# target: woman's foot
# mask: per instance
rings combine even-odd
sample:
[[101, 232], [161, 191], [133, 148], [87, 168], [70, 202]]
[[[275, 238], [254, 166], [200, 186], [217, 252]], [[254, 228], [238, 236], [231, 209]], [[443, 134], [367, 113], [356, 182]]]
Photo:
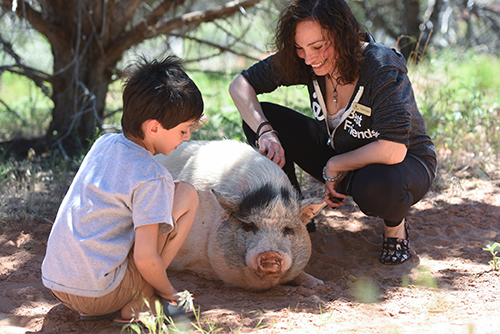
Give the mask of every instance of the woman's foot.
[[381, 253], [380, 258], [380, 262], [387, 265], [391, 265], [400, 264], [406, 261], [411, 258], [410, 249], [410, 243], [408, 231], [408, 223], [406, 217], [398, 226], [394, 227], [389, 227], [385, 226], [383, 244]]

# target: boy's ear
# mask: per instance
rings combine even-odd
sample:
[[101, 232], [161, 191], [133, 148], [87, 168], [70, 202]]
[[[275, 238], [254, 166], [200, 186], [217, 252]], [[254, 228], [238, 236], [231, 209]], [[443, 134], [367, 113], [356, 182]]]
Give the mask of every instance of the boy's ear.
[[144, 125], [145, 131], [149, 136], [155, 137], [160, 129], [161, 124], [157, 121], [159, 120], [152, 119], [151, 120], [147, 120]]

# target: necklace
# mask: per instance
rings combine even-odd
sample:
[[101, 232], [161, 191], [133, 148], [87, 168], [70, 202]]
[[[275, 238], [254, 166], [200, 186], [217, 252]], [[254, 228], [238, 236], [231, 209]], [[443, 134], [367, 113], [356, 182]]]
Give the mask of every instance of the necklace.
[[328, 75], [328, 77], [331, 83], [332, 83], [333, 89], [332, 95], [333, 99], [333, 104], [334, 102], [335, 107], [337, 107], [337, 100], [338, 94], [337, 90], [338, 82], [338, 78], [335, 79], [335, 84], [331, 75]]

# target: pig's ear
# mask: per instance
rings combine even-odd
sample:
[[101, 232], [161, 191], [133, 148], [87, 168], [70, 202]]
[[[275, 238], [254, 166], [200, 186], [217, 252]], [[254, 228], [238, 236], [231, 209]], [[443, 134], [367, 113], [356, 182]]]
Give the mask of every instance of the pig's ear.
[[237, 196], [236, 196], [225, 194], [220, 193], [213, 189], [211, 189], [212, 194], [213, 193], [217, 200], [219, 204], [224, 210], [225, 212], [230, 213], [236, 212], [238, 210], [239, 204], [242, 200]]
[[301, 205], [301, 218], [304, 224], [306, 224], [310, 222], [312, 218], [318, 214], [327, 204], [326, 203], [323, 199], [315, 198], [308, 198], [310, 199], [305, 199], [301, 202], [300, 207]]

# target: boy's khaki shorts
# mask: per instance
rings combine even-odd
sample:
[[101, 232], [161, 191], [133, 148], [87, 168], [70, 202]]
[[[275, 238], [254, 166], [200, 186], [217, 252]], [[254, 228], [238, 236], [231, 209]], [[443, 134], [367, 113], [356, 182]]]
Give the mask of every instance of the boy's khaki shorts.
[[[135, 264], [133, 256], [133, 248], [127, 256], [128, 264], [124, 277], [116, 289], [104, 296], [100, 297], [87, 297], [79, 296], [57, 291], [51, 290], [55, 298], [68, 307], [79, 312], [91, 315], [102, 315], [115, 312], [121, 309], [135, 298], [139, 298], [139, 291], [142, 291], [143, 285], [147, 284], [139, 272]], [[177, 233], [177, 224], [174, 219], [174, 228], [169, 234], [162, 234], [158, 236], [158, 252], [161, 253], [166, 245]]]

